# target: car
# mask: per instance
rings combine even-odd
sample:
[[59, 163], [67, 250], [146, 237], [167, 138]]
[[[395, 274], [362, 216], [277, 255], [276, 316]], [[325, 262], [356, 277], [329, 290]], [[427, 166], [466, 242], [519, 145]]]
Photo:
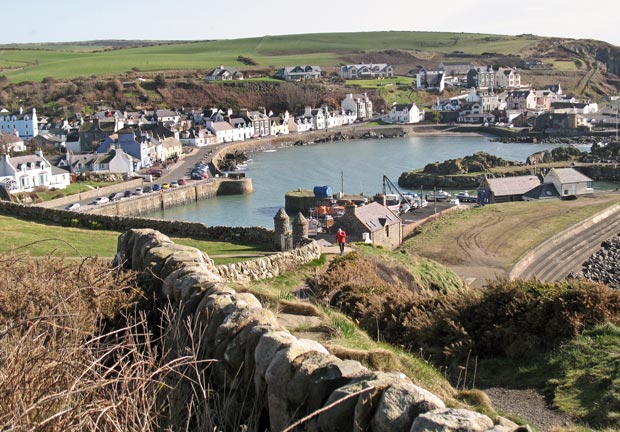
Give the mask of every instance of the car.
[[93, 202], [93, 204], [98, 205], [100, 205], [108, 203], [110, 201], [108, 197], [97, 197]]
[[77, 211], [80, 207], [80, 203], [76, 203], [78, 202], [74, 203], [73, 203], [66, 207], [65, 210], [72, 211]]
[[153, 189], [152, 187], [147, 185], [147, 186], [144, 187], [143, 192], [146, 193], [150, 193], [154, 190]]
[[118, 201], [124, 198], [124, 196], [123, 194], [119, 192], [115, 192], [115, 193], [110, 194], [108, 198], [110, 202], [111, 201]]
[[154, 177], [158, 178], [162, 176], [163, 173], [161, 169], [148, 169], [146, 173], [153, 176]]
[[124, 192], [124, 197], [127, 198], [131, 197], [132, 195], [132, 191], [128, 190]]
[[170, 184], [166, 183], [162, 183], [161, 188], [162, 189], [168, 189], [170, 188]]
[[141, 187], [137, 187], [134, 191], [133, 194], [136, 195], [142, 195], [143, 193], [143, 189]]
[[191, 177], [194, 179], [205, 179], [210, 177], [206, 171], [194, 170], [191, 173]]
[[187, 184], [185, 180], [183, 179], [179, 179], [177, 182], [179, 186], [183, 186]]
[[171, 181], [169, 187], [171, 188], [175, 188], [179, 187], [179, 186], [178, 182], [174, 181]]
[[154, 192], [161, 191], [162, 188], [161, 185], [157, 184], [153, 184], [152, 189]]

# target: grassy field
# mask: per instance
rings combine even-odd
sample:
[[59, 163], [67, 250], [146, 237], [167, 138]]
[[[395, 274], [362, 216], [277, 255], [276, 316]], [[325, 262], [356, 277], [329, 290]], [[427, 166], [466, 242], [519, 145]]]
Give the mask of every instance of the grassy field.
[[620, 195], [612, 194], [602, 194], [592, 198], [583, 197], [574, 201], [518, 202], [499, 204], [450, 213], [421, 227], [418, 234], [404, 243], [401, 248], [450, 266], [476, 266], [505, 271], [525, 253], [533, 247], [560, 231], [620, 201]]
[[[0, 236], [4, 239], [0, 244], [0, 253], [13, 251], [38, 256], [54, 255], [72, 257], [88, 256], [113, 257], [117, 249], [117, 239], [121, 232], [62, 227], [30, 222], [4, 216], [0, 216]], [[187, 238], [170, 238], [176, 243], [196, 247], [210, 256], [218, 265], [245, 260], [256, 255], [260, 255], [264, 252], [252, 246], [229, 243], [204, 241]]]
[[70, 78], [80, 76], [114, 74], [126, 72], [134, 68], [144, 71], [157, 71], [183, 69], [194, 69], [205, 70], [223, 64], [234, 67], [245, 67], [236, 59], [240, 56], [250, 57], [262, 67], [278, 67], [297, 64], [315, 64], [321, 66], [337, 66], [343, 63], [340, 56], [348, 53], [391, 49], [435, 51], [446, 53], [453, 51], [461, 51], [477, 55], [483, 52], [515, 53], [536, 43], [539, 39], [492, 35], [432, 32], [365, 32], [361, 33], [334, 33], [260, 37], [242, 39], [184, 43], [98, 52], [38, 50], [34, 49], [16, 50], [0, 50], [0, 65], [11, 68], [0, 71], [13, 82], [38, 81], [45, 77]]
[[407, 86], [409, 89], [415, 82], [415, 78], [411, 77], [394, 77], [392, 78], [381, 79], [361, 80], [346, 80], [346, 85], [348, 86], [359, 87], [365, 89], [376, 89], [391, 86]]

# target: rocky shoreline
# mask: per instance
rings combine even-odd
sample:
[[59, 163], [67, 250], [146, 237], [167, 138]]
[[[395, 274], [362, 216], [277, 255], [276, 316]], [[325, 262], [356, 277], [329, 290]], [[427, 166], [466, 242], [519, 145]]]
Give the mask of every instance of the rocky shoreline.
[[620, 289], [620, 234], [601, 243], [601, 248], [587, 260], [582, 264], [582, 271], [577, 273], [571, 273], [569, 277], [578, 279], [582, 278], [597, 282], [602, 283], [608, 286], [612, 289], [616, 290]]
[[519, 134], [518, 135], [508, 136], [499, 136], [491, 140], [492, 142], [511, 143], [531, 143], [542, 144], [587, 145], [602, 142], [606, 143], [614, 140], [610, 137], [588, 135], [582, 136], [551, 136], [527, 134], [523, 135]]

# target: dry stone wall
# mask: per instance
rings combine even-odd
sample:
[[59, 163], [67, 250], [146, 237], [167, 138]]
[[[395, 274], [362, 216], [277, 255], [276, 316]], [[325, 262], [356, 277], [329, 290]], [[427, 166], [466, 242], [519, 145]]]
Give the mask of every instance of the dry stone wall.
[[50, 222], [58, 225], [124, 231], [134, 228], [138, 229], [149, 228], [171, 236], [184, 237], [215, 241], [234, 242], [252, 245], [272, 245], [274, 235], [273, 231], [262, 227], [243, 227], [209, 226], [200, 223], [143, 218], [126, 216], [111, 216], [103, 214], [82, 213], [56, 209], [47, 209], [36, 206], [28, 206], [0, 200], [0, 214], [33, 221]]
[[470, 411], [447, 408], [438, 397], [415, 385], [404, 374], [373, 371], [356, 361], [340, 359], [332, 355], [318, 342], [295, 337], [279, 325], [274, 315], [263, 307], [252, 294], [236, 292], [227, 285], [208, 257], [196, 249], [176, 245], [161, 233], [148, 229], [129, 231], [120, 236], [116, 262], [142, 272], [151, 279], [150, 286], [161, 300], [168, 299], [186, 317], [192, 317], [193, 326], [187, 331], [193, 336], [189, 340], [200, 345], [203, 358], [210, 360], [211, 376], [215, 386], [238, 400], [240, 406], [257, 406], [267, 420], [261, 430], [268, 428], [273, 432], [282, 431], [308, 415], [315, 414], [293, 430], [348, 432], [358, 431], [413, 432], [430, 430], [443, 431], [510, 431], [518, 429], [516, 425], [494, 425], [489, 417]]

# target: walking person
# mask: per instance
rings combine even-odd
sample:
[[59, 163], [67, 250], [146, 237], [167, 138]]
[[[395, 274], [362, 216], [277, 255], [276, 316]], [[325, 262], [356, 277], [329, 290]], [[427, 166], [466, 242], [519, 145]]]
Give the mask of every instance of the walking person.
[[340, 255], [342, 255], [343, 254], [346, 241], [346, 233], [342, 228], [338, 228], [338, 230], [336, 234], [336, 242], [338, 243], [340, 251]]

